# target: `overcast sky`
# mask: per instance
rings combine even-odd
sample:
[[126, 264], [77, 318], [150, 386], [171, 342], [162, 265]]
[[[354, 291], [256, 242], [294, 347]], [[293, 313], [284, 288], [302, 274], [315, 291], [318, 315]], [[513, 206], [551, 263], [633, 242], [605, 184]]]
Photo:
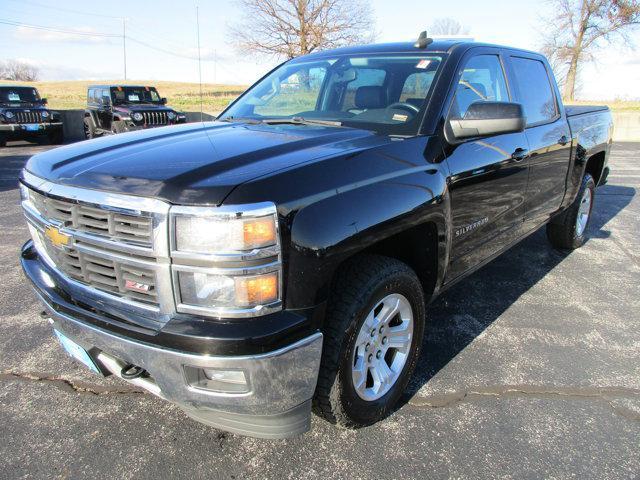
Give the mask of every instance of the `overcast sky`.
[[[0, 20], [87, 32], [83, 36], [0, 24], [0, 59], [19, 58], [40, 66], [43, 80], [98, 79], [118, 79], [123, 77], [123, 56], [122, 39], [98, 36], [102, 34], [122, 34], [122, 17], [127, 17], [127, 71], [129, 79], [148, 80], [167, 80], [197, 82], [198, 78], [197, 61], [189, 59], [197, 54], [196, 20], [195, 5], [199, 5], [204, 82], [247, 84], [252, 82], [278, 62], [272, 59], [239, 57], [229, 43], [227, 26], [237, 21], [242, 14], [233, 0], [201, 0], [197, 2], [172, 0], [110, 0], [106, 2], [87, 2], [83, 0], [0, 0]], [[371, 0], [378, 42], [412, 40], [436, 18], [451, 17], [468, 27], [474, 40], [509, 45], [536, 50], [540, 44], [541, 17], [549, 13], [549, 4], [543, 1], [515, 0], [508, 2], [497, 0], [460, 0], [456, 2], [401, 0]], [[581, 77], [580, 97], [595, 99], [640, 99], [640, 52], [631, 46], [618, 45], [598, 51], [598, 63], [585, 68]], [[635, 44], [640, 46], [640, 28], [632, 33]], [[150, 45], [162, 51], [151, 49], [141, 43]]]

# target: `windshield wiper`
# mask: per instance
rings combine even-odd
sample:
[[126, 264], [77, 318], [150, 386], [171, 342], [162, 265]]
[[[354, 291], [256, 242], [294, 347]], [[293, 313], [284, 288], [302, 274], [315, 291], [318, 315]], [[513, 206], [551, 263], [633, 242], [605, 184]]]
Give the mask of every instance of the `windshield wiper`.
[[262, 119], [261, 121], [266, 124], [283, 124], [306, 125], [317, 125], [328, 126], [341, 127], [343, 122], [330, 120], [310, 119], [298, 116], [288, 118], [270, 118]]
[[228, 116], [221, 119], [218, 119], [218, 121], [227, 122], [231, 123], [234, 122], [242, 123], [255, 124], [261, 124], [262, 122], [263, 121], [257, 119], [251, 118], [236, 117], [232, 116]]

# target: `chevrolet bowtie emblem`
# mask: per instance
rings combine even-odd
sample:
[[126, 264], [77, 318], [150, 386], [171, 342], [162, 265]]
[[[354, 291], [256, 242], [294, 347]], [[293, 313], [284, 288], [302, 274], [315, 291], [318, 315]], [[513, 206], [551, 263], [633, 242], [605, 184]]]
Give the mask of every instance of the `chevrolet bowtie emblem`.
[[52, 244], [56, 247], [60, 248], [69, 244], [70, 236], [62, 233], [56, 228], [52, 226], [50, 226], [45, 229], [45, 236], [51, 240]]

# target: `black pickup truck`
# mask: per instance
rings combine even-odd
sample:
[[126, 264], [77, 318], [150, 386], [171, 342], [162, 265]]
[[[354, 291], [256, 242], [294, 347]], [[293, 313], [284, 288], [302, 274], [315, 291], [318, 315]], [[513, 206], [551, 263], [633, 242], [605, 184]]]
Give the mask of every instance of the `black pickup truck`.
[[43, 142], [48, 142], [52, 144], [60, 144], [64, 142], [63, 125], [62, 120], [58, 112], [52, 111], [46, 108], [47, 98], [41, 98], [37, 89], [29, 86], [11, 85], [0, 85], [0, 147], [4, 147], [7, 141], [24, 140]]
[[156, 88], [152, 86], [118, 85], [90, 85], [87, 90], [87, 105], [84, 115], [84, 130], [85, 138], [89, 139], [100, 136], [177, 124], [186, 122], [186, 115], [167, 106], [167, 99], [160, 96]]
[[289, 61], [275, 68], [230, 105], [215, 122], [183, 125], [106, 137], [41, 153], [30, 159], [21, 176], [22, 203], [33, 239], [23, 247], [21, 262], [45, 308], [44, 315], [68, 352], [100, 375], [116, 375], [176, 404], [197, 421], [235, 432], [267, 438], [293, 436], [309, 429], [312, 408], [330, 422], [355, 428], [383, 419], [401, 396], [413, 371], [429, 324], [427, 304], [436, 296], [545, 224], [552, 246], [572, 250], [585, 242], [597, 185], [606, 182], [613, 121], [607, 107], [564, 108], [547, 60], [537, 53], [497, 46], [455, 41], [434, 42], [422, 35], [418, 42], [363, 46], [319, 52]]

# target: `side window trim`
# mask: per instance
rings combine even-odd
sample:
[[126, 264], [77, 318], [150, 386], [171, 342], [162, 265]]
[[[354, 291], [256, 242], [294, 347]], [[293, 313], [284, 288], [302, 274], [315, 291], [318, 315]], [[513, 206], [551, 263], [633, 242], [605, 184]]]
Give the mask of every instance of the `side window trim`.
[[517, 96], [517, 101], [524, 106], [520, 88], [520, 84], [510, 59], [517, 58], [541, 62], [545, 71], [554, 102], [556, 114], [555, 116], [548, 120], [544, 120], [526, 125], [525, 130], [554, 123], [561, 119], [562, 117], [560, 106], [556, 89], [550, 75], [549, 67], [547, 63], [538, 57], [533, 55], [527, 55], [523, 52], [513, 52], [509, 54], [509, 57], [510, 70], [513, 77], [515, 89]]

